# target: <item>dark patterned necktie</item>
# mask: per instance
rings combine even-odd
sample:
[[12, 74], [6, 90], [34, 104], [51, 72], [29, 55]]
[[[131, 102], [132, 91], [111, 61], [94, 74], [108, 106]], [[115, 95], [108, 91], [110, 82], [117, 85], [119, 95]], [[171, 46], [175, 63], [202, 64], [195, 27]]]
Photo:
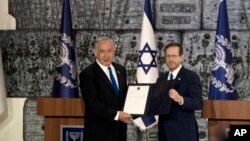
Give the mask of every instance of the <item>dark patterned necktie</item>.
[[170, 89], [174, 88], [174, 82], [173, 75], [174, 74], [170, 73], [169, 86]]
[[112, 71], [111, 67], [108, 67], [110, 77], [112, 85], [117, 95], [119, 96], [119, 92], [118, 87], [113, 74]]
[[170, 73], [170, 80], [173, 80], [173, 75], [174, 74]]

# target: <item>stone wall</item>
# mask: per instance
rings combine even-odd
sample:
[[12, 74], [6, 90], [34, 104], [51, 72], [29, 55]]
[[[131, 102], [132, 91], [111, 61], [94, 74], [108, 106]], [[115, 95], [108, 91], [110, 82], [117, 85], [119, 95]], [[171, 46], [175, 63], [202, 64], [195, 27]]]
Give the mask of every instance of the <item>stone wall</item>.
[[[62, 0], [9, 0], [9, 11], [16, 19], [17, 30], [13, 31], [0, 31], [0, 46], [3, 51], [3, 63], [5, 72], [7, 92], [8, 97], [26, 97], [30, 98], [26, 103], [24, 117], [25, 117], [24, 136], [25, 141], [43, 140], [43, 133], [42, 128], [43, 122], [43, 118], [35, 115], [35, 109], [36, 103], [34, 98], [37, 96], [51, 96], [53, 84], [53, 79], [55, 63], [55, 49], [57, 42], [60, 24], [62, 4]], [[184, 47], [184, 53], [185, 57], [184, 66], [193, 70], [198, 73], [201, 78], [203, 87], [203, 98], [207, 99], [213, 53], [216, 26], [219, 4], [219, 0], [159, 0], [155, 1], [151, 1], [155, 23], [155, 32], [156, 44], [159, 50], [158, 54], [159, 68], [162, 73], [167, 69], [164, 63], [162, 48], [168, 43], [174, 41], [182, 43]], [[114, 61], [121, 64], [127, 68], [128, 74], [128, 83], [135, 79], [135, 73], [137, 65], [137, 49], [139, 45], [141, 24], [143, 11], [143, 0], [72, 0], [71, 5], [72, 19], [75, 38], [74, 39], [77, 56], [78, 73], [95, 60], [92, 53], [93, 41], [100, 36], [105, 35], [112, 37], [118, 46], [117, 56]], [[233, 47], [234, 67], [238, 76], [237, 90], [241, 99], [249, 99], [250, 95], [250, 90], [249, 86], [250, 82], [249, 76], [250, 72], [249, 23], [248, 19], [250, 10], [250, 1], [243, 1], [227, 0], [229, 20], [231, 32], [231, 38]], [[207, 141], [207, 120], [200, 117], [200, 111], [196, 112], [199, 129], [200, 141]], [[145, 134], [141, 134], [132, 124], [129, 124], [128, 137], [128, 141], [141, 141], [145, 139]], [[157, 141], [157, 126], [149, 131], [150, 141]]]

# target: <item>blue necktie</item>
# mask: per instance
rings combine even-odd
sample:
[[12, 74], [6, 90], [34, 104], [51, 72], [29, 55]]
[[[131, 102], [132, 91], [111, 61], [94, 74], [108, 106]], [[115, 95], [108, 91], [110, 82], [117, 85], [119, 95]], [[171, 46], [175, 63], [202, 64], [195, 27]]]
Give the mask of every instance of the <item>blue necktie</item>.
[[113, 74], [111, 68], [112, 67], [108, 67], [110, 77], [112, 85], [117, 95], [119, 96], [119, 92], [118, 87]]

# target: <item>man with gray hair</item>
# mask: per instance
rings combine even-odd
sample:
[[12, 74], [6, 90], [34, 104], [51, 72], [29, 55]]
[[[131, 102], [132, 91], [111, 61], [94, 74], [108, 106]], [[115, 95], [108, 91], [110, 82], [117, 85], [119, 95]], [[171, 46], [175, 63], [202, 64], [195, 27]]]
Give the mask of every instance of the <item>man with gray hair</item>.
[[126, 141], [127, 123], [132, 119], [131, 115], [122, 111], [126, 95], [127, 90], [127, 86], [126, 71], [124, 67], [116, 63], [112, 62], [115, 55], [116, 48], [115, 44], [111, 38], [103, 37], [96, 40], [95, 45], [93, 50], [96, 60], [96, 61], [89, 66], [84, 69], [80, 74], [80, 85], [81, 91], [85, 105], [85, 118], [84, 141]]

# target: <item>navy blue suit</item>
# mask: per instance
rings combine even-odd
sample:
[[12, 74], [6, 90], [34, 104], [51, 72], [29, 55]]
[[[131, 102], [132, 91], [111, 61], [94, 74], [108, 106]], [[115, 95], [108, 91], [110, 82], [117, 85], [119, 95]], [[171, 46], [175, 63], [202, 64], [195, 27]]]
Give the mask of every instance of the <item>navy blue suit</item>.
[[[168, 115], [160, 115], [159, 118], [158, 129], [159, 137], [159, 141], [195, 141], [199, 140], [198, 133], [198, 128], [197, 123], [195, 117], [195, 110], [199, 110], [202, 109], [202, 87], [200, 79], [198, 75], [192, 71], [182, 67], [177, 75], [177, 76], [174, 81], [174, 89], [178, 91], [178, 93], [182, 96], [184, 100], [184, 104], [180, 105], [176, 102], [172, 100], [170, 112]], [[167, 81], [169, 73], [170, 72], [166, 72], [157, 79], [157, 82], [163, 81]]]
[[109, 79], [105, 73], [97, 63], [97, 61], [89, 66], [80, 73], [80, 86], [82, 94], [85, 104], [85, 118], [84, 141], [126, 141], [127, 124], [119, 121], [115, 121], [114, 119], [117, 113], [117, 111], [121, 111], [123, 106], [124, 101], [127, 89], [126, 72], [125, 68], [118, 64], [112, 63], [115, 69], [119, 85], [119, 97], [113, 88], [111, 83]]

